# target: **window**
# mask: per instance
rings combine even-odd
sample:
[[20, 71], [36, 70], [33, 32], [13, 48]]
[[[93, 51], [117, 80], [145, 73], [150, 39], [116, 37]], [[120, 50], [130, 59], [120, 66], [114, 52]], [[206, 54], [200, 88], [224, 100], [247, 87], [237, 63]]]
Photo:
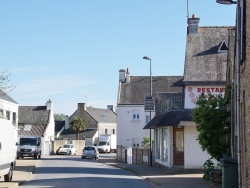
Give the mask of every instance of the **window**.
[[108, 134], [108, 129], [105, 129], [105, 134]]
[[146, 126], [150, 121], [150, 116], [148, 115], [146, 115]]
[[4, 116], [3, 109], [0, 109], [0, 117], [3, 117]]
[[132, 112], [132, 116], [133, 120], [139, 120], [140, 118], [139, 112], [140, 113], [139, 109], [133, 109]]
[[115, 134], [115, 129], [113, 129], [113, 134]]
[[13, 112], [13, 118], [12, 116], [13, 123], [16, 123], [16, 114], [17, 113]]
[[9, 121], [10, 119], [10, 111], [6, 111], [6, 117]]

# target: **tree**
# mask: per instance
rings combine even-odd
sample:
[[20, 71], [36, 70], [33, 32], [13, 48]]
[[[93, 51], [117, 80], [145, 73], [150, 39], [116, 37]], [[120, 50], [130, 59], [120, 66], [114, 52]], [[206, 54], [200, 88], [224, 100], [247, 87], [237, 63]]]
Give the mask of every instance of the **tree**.
[[226, 91], [224, 96], [220, 95], [216, 96], [211, 94], [206, 95], [203, 93], [199, 96], [196, 103], [196, 107], [192, 113], [192, 117], [193, 121], [197, 124], [198, 138], [199, 143], [203, 151], [207, 151], [212, 157], [219, 161], [223, 156], [229, 153], [230, 146], [230, 142], [229, 138], [230, 134], [230, 107], [229, 109], [230, 101], [230, 87], [226, 87]]
[[70, 123], [70, 129], [76, 132], [76, 140], [79, 140], [79, 135], [80, 131], [84, 131], [86, 127], [86, 121], [85, 123], [84, 119], [76, 117], [75, 116], [74, 121], [73, 119]]
[[62, 114], [56, 113], [58, 114], [54, 114], [54, 120], [57, 121], [64, 121], [66, 116], [64, 115], [66, 114]]
[[11, 73], [7, 71], [3, 71], [1, 72], [0, 73], [0, 95], [2, 95], [12, 91], [16, 86], [9, 83], [10, 81], [10, 75]]

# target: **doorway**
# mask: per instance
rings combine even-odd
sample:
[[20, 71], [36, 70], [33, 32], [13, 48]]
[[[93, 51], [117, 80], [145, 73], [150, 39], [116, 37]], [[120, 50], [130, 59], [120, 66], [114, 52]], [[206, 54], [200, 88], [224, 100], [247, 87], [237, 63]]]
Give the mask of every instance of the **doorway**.
[[184, 128], [182, 127], [174, 127], [173, 132], [173, 165], [180, 166], [184, 166]]

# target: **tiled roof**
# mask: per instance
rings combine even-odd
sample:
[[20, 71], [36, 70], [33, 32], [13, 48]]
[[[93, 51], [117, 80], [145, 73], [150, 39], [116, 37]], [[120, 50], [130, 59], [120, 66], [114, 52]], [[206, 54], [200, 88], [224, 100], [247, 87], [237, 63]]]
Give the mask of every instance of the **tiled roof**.
[[104, 109], [88, 107], [86, 109], [87, 113], [88, 113], [99, 123], [111, 123], [116, 124], [116, 114], [112, 111], [108, 109]]
[[14, 100], [8, 95], [2, 91], [0, 89], [0, 100], [2, 100], [17, 104], [19, 104]]
[[[76, 139], [76, 132], [75, 132], [70, 129], [64, 129], [61, 134], [60, 133], [59, 139]], [[86, 129], [85, 131], [81, 131], [79, 134], [79, 138], [81, 139], [88, 138], [94, 138], [92, 137], [96, 134], [98, 130], [90, 130]]]
[[62, 130], [62, 129], [65, 125], [65, 121], [55, 121], [55, 134], [56, 136], [58, 132]]
[[198, 34], [188, 34], [186, 41], [186, 48], [184, 74], [184, 83], [188, 83], [199, 82], [199, 83], [206, 82], [217, 82], [223, 84], [226, 80], [226, 68], [227, 52], [218, 52], [220, 46], [224, 41], [228, 44], [228, 27], [199, 27]]
[[19, 106], [19, 115], [18, 120], [19, 124], [43, 124], [47, 125], [49, 121], [49, 119], [50, 111], [45, 109], [48, 107], [44, 106]]
[[[148, 76], [130, 76], [130, 82], [128, 83], [122, 83], [121, 81], [120, 92], [118, 101], [118, 105], [124, 105], [128, 104], [133, 105], [143, 105], [144, 103], [144, 98], [145, 96], [150, 94], [150, 77]], [[183, 88], [183, 76], [153, 76], [152, 79], [152, 94], [155, 95], [156, 93], [169, 92], [167, 93], [176, 92], [182, 92]]]

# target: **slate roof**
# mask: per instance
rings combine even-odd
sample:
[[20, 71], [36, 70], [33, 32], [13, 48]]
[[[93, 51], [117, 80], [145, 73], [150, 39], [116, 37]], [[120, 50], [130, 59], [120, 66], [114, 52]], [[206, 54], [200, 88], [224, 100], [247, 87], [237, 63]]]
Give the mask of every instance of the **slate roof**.
[[57, 135], [59, 131], [63, 130], [62, 129], [65, 125], [65, 121], [55, 121], [55, 135]]
[[191, 115], [193, 110], [191, 109], [177, 109], [175, 110], [169, 110], [163, 113], [157, 115], [143, 128], [146, 129], [151, 129], [168, 126], [178, 126], [181, 121], [192, 121], [192, 117]]
[[184, 84], [190, 84], [198, 82], [200, 84], [207, 84], [207, 82], [211, 83], [211, 82], [220, 84], [224, 86], [226, 79], [226, 66], [227, 52], [218, 52], [219, 48], [224, 40], [228, 45], [228, 31], [229, 27], [199, 27], [198, 34], [188, 34], [186, 41], [186, 48], [184, 74]]
[[45, 106], [19, 106], [18, 126], [20, 130], [19, 129], [18, 133], [21, 137], [22, 135], [29, 136], [42, 136], [43, 138], [43, 134], [49, 121], [49, 117], [50, 111], [46, 109], [48, 108]]
[[[150, 76], [130, 76], [130, 81], [131, 82], [127, 83], [120, 82], [120, 91], [118, 101], [118, 105], [143, 105], [144, 103], [144, 99], [145, 95], [149, 95], [150, 93]], [[153, 76], [152, 79], [152, 91], [153, 97], [156, 93], [169, 92], [167, 93], [176, 92], [182, 92], [183, 88], [183, 76]]]
[[[70, 129], [64, 129], [61, 134], [60, 133], [59, 139], [75, 139], [76, 137], [76, 132], [75, 132]], [[93, 138], [95, 134], [96, 134], [98, 130], [90, 130], [86, 129], [85, 131], [81, 131], [79, 134], [79, 138], [81, 139], [88, 138]]]
[[92, 116], [98, 123], [112, 123], [116, 124], [116, 114], [112, 111], [108, 109], [104, 109], [89, 107], [87, 107], [86, 110], [86, 112]]
[[13, 103], [18, 104], [17, 102], [8, 95], [2, 91], [0, 89], [0, 99], [6, 101]]
[[50, 111], [46, 109], [48, 108], [45, 106], [19, 106], [19, 113], [18, 122], [21, 124], [45, 124], [47, 125], [49, 121], [49, 117]]

